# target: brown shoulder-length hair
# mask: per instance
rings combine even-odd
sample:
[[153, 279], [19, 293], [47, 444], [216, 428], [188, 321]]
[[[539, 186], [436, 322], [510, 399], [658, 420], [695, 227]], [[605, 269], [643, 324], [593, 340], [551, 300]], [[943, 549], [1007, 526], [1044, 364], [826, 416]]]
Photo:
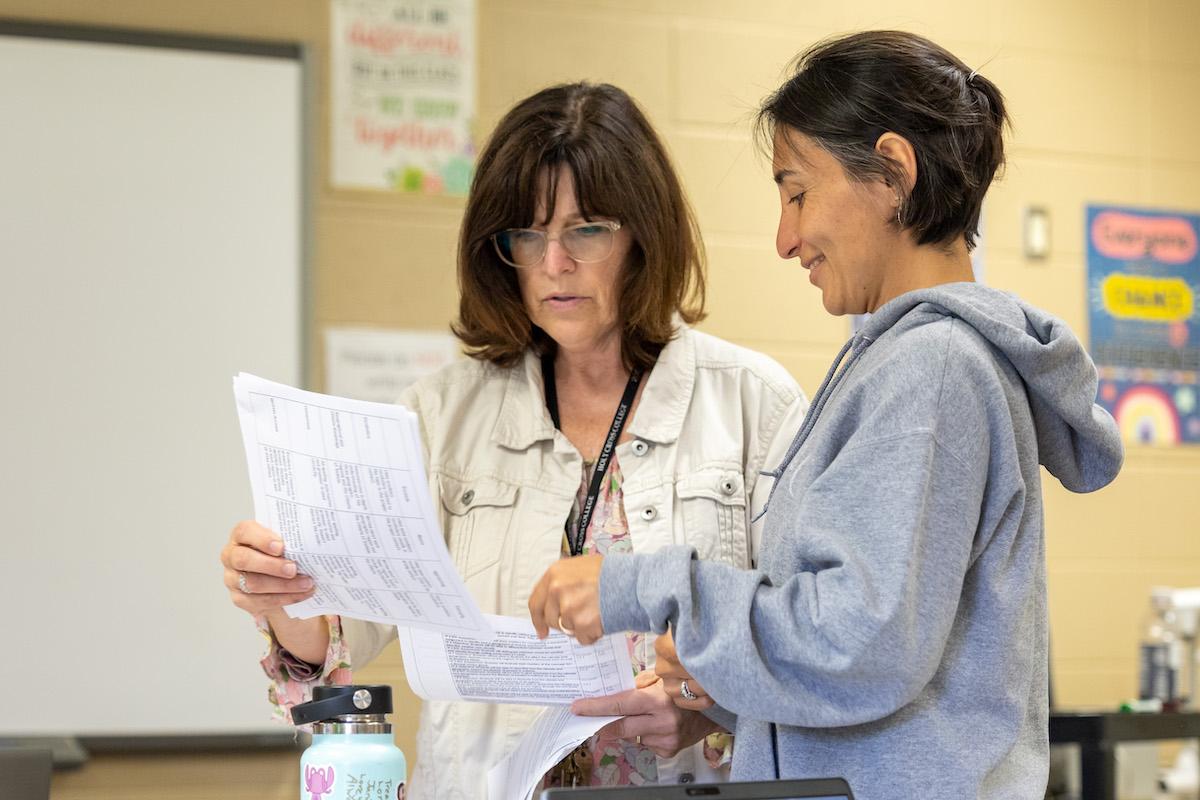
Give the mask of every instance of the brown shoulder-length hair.
[[500, 261], [490, 236], [507, 228], [532, 226], [541, 190], [547, 216], [554, 215], [555, 177], [563, 165], [572, 172], [578, 206], [586, 219], [601, 217], [617, 220], [633, 234], [633, 244], [621, 275], [618, 316], [622, 329], [622, 354], [626, 367], [649, 369], [673, 333], [673, 315], [691, 324], [704, 317], [705, 284], [703, 247], [697, 224], [665, 149], [648, 120], [629, 95], [612, 85], [580, 82], [549, 87], [518, 103], [499, 123], [478, 160], [459, 239], [458, 274], [460, 289], [460, 316], [451, 328], [470, 356], [502, 366], [513, 366], [530, 347], [541, 356], [553, 352], [554, 342], [531, 322], [522, 302], [515, 269]]

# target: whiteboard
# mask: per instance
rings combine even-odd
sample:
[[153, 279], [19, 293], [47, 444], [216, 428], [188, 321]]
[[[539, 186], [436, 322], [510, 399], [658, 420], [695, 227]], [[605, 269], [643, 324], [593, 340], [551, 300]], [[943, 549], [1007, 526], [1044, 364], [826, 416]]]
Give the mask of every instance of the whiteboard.
[[253, 514], [231, 387], [232, 376], [241, 369], [295, 385], [301, 380], [304, 336], [304, 73], [299, 48], [289, 46], [293, 57], [158, 46], [19, 36], [0, 26], [0, 368], [0, 612], [7, 622], [0, 676], [4, 699], [0, 734], [122, 736], [280, 732], [270, 721], [266, 680], [257, 662], [264, 645], [249, 616], [231, 606], [217, 556], [234, 522]]

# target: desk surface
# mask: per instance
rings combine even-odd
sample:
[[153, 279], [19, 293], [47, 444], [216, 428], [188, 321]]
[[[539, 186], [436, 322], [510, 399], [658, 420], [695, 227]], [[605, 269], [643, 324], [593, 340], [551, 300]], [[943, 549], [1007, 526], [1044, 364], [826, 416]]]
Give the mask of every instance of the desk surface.
[[1200, 712], [1174, 712], [1164, 713], [1083, 711], [1067, 712], [1051, 712], [1049, 730], [1051, 743], [1088, 743], [1186, 738], [1200, 738]]

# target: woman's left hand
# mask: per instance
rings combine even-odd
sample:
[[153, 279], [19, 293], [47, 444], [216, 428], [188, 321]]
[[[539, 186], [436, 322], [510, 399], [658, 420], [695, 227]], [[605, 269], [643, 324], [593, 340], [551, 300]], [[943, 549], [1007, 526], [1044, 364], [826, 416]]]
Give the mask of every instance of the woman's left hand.
[[[673, 641], [673, 634], [669, 631], [655, 638], [656, 657], [654, 670], [663, 683], [666, 692], [680, 708], [696, 711], [702, 711], [711, 707], [715, 704], [700, 684], [683, 666], [679, 660]], [[683, 689], [685, 682], [688, 687], [688, 694], [684, 693]]]
[[603, 557], [595, 554], [561, 559], [554, 563], [543, 575], [534, 588], [528, 604], [532, 621], [539, 638], [545, 638], [552, 627], [576, 638], [581, 644], [590, 645], [603, 636], [599, 600], [599, 579]]
[[627, 741], [637, 741], [660, 757], [669, 758], [713, 732], [721, 730], [719, 726], [700, 713], [678, 708], [664, 689], [662, 682], [652, 670], [645, 670], [637, 675], [635, 689], [603, 697], [585, 698], [574, 701], [571, 707], [572, 713], [583, 716], [598, 716], [621, 715], [622, 719], [615, 721], [600, 730]]

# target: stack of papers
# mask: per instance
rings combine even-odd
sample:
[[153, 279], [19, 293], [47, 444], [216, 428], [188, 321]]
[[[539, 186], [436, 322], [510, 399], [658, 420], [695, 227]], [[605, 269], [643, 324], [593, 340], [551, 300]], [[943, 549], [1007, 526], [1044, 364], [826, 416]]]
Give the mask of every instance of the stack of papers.
[[587, 647], [556, 631], [539, 641], [529, 620], [483, 614], [453, 566], [430, 495], [416, 415], [401, 406], [346, 399], [304, 391], [242, 373], [233, 382], [258, 522], [282, 535], [286, 555], [317, 584], [313, 598], [285, 608], [290, 615], [301, 619], [328, 613], [397, 625], [407, 678], [415, 694], [427, 699], [550, 705], [512, 753], [488, 773], [491, 798], [529, 798], [542, 775], [594, 731], [620, 717], [576, 717], [565, 707], [575, 698], [607, 695], [635, 688], [625, 636], [617, 633]]
[[257, 520], [283, 537], [286, 555], [317, 585], [314, 597], [286, 608], [289, 615], [300, 619], [329, 613], [489, 640], [495, 636], [452, 564], [429, 494], [416, 415], [400, 406], [333, 397], [296, 389], [242, 373], [233, 382], [246, 452]]
[[567, 707], [553, 707], [546, 710], [539, 716], [513, 752], [488, 772], [488, 797], [492, 800], [530, 800], [538, 783], [545, 774], [581, 743], [607, 724], [616, 721], [621, 717], [584, 717], [572, 715]]
[[466, 700], [535, 705], [568, 705], [577, 698], [609, 695], [634, 688], [634, 675], [624, 634], [606, 636], [588, 647], [553, 629], [545, 640], [538, 639], [531, 622], [515, 618], [484, 615], [496, 634], [494, 641], [482, 642], [463, 637], [443, 635], [413, 628], [398, 629], [406, 676], [415, 694], [430, 700]]

